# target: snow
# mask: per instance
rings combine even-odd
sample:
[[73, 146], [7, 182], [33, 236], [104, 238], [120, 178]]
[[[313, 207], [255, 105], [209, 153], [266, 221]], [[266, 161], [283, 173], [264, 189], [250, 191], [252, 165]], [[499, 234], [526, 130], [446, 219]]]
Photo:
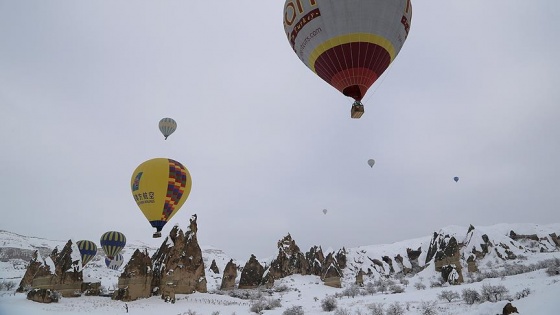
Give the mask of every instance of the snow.
[[[435, 301], [439, 315], [490, 315], [501, 314], [506, 301], [476, 303], [468, 306], [461, 298], [448, 302], [437, 298], [444, 289], [460, 293], [465, 289], [481, 290], [483, 285], [504, 285], [513, 299], [512, 303], [521, 314], [557, 315], [560, 308], [560, 276], [548, 276], [543, 269], [512, 276], [485, 279], [479, 282], [468, 283], [469, 279], [465, 277], [466, 283], [455, 286], [429, 287], [441, 275], [428, 265], [424, 270], [413, 276], [405, 278], [409, 283], [404, 292], [396, 294], [377, 293], [353, 297], [337, 297], [338, 309], [346, 309], [350, 315], [368, 314], [368, 306], [374, 303], [382, 303], [386, 308], [393, 303], [397, 302], [406, 309], [405, 315], [419, 315], [422, 302]], [[0, 315], [41, 314], [60, 314], [64, 315], [79, 314], [125, 314], [127, 305], [131, 314], [146, 315], [155, 313], [178, 315], [196, 314], [200, 315], [218, 312], [222, 315], [237, 314], [249, 314], [252, 301], [222, 294], [218, 290], [222, 276], [207, 270], [214, 259], [221, 273], [230, 258], [222, 251], [213, 247], [202, 247], [209, 293], [197, 293], [189, 295], [177, 295], [176, 303], [166, 303], [158, 296], [126, 303], [105, 297], [94, 297], [62, 298], [59, 303], [43, 304], [28, 301], [25, 294], [0, 291]], [[404, 254], [407, 248], [416, 250], [419, 246], [423, 253], [418, 260], [422, 267], [432, 235], [391, 244], [363, 246], [347, 249], [348, 268], [344, 269], [343, 288], [332, 288], [324, 285], [319, 277], [296, 275], [276, 280], [273, 290], [262, 293], [265, 299], [280, 299], [282, 306], [273, 310], [264, 311], [264, 314], [279, 315], [290, 306], [302, 306], [306, 315], [327, 314], [321, 307], [321, 300], [328, 296], [339, 294], [352, 285], [356, 271], [372, 263], [369, 258], [381, 260], [382, 256], [394, 257], [397, 253]], [[479, 243], [481, 235], [486, 234], [494, 244], [516, 242], [507, 237], [512, 229], [518, 234], [535, 234], [543, 238], [552, 233], [560, 231], [560, 224], [541, 225], [529, 224], [502, 224], [494, 226], [476, 227], [468, 242], [466, 240], [468, 227], [446, 227], [437, 234], [455, 236], [459, 242], [466, 241], [466, 246]], [[106, 268], [102, 257], [98, 255], [84, 269], [84, 279], [101, 281], [106, 289], [115, 289], [120, 272]], [[518, 264], [528, 265], [548, 259], [560, 258], [560, 253], [557, 248], [554, 252], [523, 251], [524, 258], [506, 262], [511, 265]], [[19, 261], [0, 262], [0, 279], [15, 279], [18, 283], [25, 271]], [[506, 264], [492, 256], [479, 265], [481, 271], [504, 270]], [[129, 260], [136, 247], [128, 245], [122, 252], [125, 262]], [[515, 299], [516, 293], [528, 288], [531, 292], [527, 297]], [[381, 278], [378, 273], [374, 277], [364, 276], [364, 284]], [[416, 283], [422, 283], [426, 286], [425, 290], [414, 288]], [[51, 242], [44, 240], [46, 246], [59, 245], [56, 241]], [[401, 269], [393, 260], [393, 267], [397, 272]], [[147, 248], [151, 255], [155, 252], [155, 248]], [[411, 266], [403, 255], [405, 266]], [[384, 267], [388, 270], [389, 266], [383, 261]], [[28, 246], [21, 239], [22, 246]]]
[[48, 266], [51, 273], [52, 274], [54, 274], [56, 272], [56, 268], [54, 263], [51, 257], [46, 257], [44, 260], [46, 266]]

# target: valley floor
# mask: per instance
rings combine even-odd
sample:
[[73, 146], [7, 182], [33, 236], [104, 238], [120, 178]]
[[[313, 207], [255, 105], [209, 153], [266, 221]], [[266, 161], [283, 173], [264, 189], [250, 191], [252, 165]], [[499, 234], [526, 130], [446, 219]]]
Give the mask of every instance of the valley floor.
[[[480, 290], [483, 284], [504, 285], [512, 296], [526, 288], [532, 291], [528, 297], [511, 301], [521, 314], [542, 315], [559, 315], [560, 305], [560, 276], [550, 277], [542, 270], [519, 275], [493, 279], [486, 279], [480, 282], [447, 287], [429, 288], [418, 290], [411, 285], [406, 288], [404, 293], [396, 294], [376, 293], [372, 295], [337, 298], [338, 314], [358, 315], [372, 314], [367, 306], [376, 303], [383, 303], [386, 308], [397, 301], [403, 307], [405, 315], [422, 315], [420, 308], [423, 301], [436, 301], [437, 314], [444, 315], [490, 315], [501, 314], [503, 307], [508, 301], [501, 301], [494, 303], [487, 302], [479, 304], [468, 305], [460, 299], [449, 302], [437, 299], [442, 290], [451, 290], [459, 293], [466, 288]], [[126, 303], [103, 297], [62, 298], [59, 303], [44, 304], [28, 301], [24, 294], [17, 294], [2, 292], [0, 298], [0, 315], [87, 314], [91, 315], [104, 314], [127, 314], [125, 306], [128, 306], [128, 313], [140, 315], [167, 314], [171, 315], [250, 314], [251, 301], [228, 296], [208, 293], [197, 293], [190, 295], [179, 295], [175, 304], [164, 302], [159, 296]], [[276, 285], [288, 287], [285, 292], [276, 292], [271, 295], [265, 293], [265, 299], [279, 299], [282, 306], [272, 310], [266, 310], [263, 314], [281, 314], [288, 308], [294, 306], [302, 306], [305, 314], [329, 314], [321, 309], [321, 300], [327, 296], [342, 292], [343, 289], [336, 289], [324, 286], [316, 276], [292, 276], [277, 281]], [[415, 283], [416, 279], [412, 277], [409, 283]], [[336, 310], [330, 314], [337, 314]]]

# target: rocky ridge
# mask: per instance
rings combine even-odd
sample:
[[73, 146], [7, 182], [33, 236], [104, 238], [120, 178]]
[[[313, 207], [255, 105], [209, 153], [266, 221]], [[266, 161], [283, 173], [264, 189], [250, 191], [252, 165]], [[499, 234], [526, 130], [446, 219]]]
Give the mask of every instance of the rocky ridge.
[[[499, 229], [449, 227], [436, 232], [431, 236], [387, 245], [365, 246], [324, 253], [320, 246], [312, 246], [307, 252], [303, 252], [289, 233], [277, 242], [278, 253], [273, 260], [261, 262], [253, 254], [245, 264], [240, 264], [232, 259], [227, 260], [221, 251], [216, 249], [202, 251], [197, 240], [196, 215], [191, 218], [188, 228], [183, 232], [178, 226], [173, 228], [160, 247], [151, 257], [147, 250], [135, 250], [118, 279], [118, 288], [112, 296], [116, 299], [127, 301], [158, 295], [168, 301], [174, 301], [176, 294], [187, 294], [208, 291], [208, 280], [212, 281], [212, 288], [226, 290], [236, 289], [271, 288], [275, 280], [294, 275], [314, 275], [319, 277], [326, 286], [340, 287], [346, 283], [355, 283], [362, 286], [367, 281], [421, 272], [428, 267], [440, 272], [442, 281], [460, 285], [466, 275], [477, 271], [480, 266], [496, 260], [507, 261], [514, 260], [532, 253], [558, 251], [560, 240], [557, 235], [549, 229], [529, 228], [515, 231], [506, 225]], [[76, 255], [77, 248], [69, 240], [60, 254], [56, 248], [46, 259], [36, 252], [29, 261], [28, 268], [20, 284], [19, 291], [24, 292], [32, 288], [64, 290], [67, 296], [76, 295], [82, 275]], [[209, 256], [217, 253], [222, 256]]]

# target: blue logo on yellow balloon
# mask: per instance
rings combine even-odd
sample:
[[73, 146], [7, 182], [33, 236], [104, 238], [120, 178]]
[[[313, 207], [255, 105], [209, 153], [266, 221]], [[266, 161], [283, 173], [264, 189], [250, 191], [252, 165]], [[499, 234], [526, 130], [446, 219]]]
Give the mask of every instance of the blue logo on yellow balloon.
[[141, 177], [143, 174], [143, 172], [139, 172], [136, 176], [132, 185], [132, 191], [137, 191], [139, 188], [139, 184]]

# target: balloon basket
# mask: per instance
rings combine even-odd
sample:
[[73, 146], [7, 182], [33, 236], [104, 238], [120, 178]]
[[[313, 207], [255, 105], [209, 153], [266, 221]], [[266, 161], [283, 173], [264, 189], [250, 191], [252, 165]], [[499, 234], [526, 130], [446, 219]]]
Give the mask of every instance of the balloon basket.
[[154, 232], [153, 234], [153, 238], [160, 238], [161, 236], [161, 232], [157, 231], [159, 232]]
[[351, 112], [351, 118], [355, 119], [359, 119], [363, 114], [364, 112], [364, 108], [363, 104], [359, 103], [360, 102], [356, 102], [352, 105]]

